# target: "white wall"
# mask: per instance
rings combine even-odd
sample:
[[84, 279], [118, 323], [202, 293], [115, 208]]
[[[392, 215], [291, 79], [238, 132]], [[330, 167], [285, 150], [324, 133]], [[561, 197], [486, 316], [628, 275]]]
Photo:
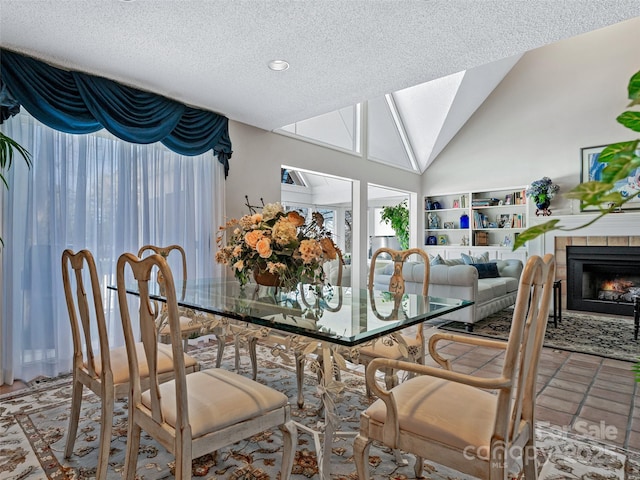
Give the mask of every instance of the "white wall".
[[259, 197], [263, 197], [266, 203], [280, 200], [280, 166], [284, 164], [290, 166], [329, 174], [398, 189], [419, 192], [421, 187], [421, 177], [415, 173], [386, 166], [382, 164], [365, 160], [362, 157], [323, 147], [282, 135], [269, 132], [245, 124], [230, 121], [230, 134], [233, 144], [233, 153], [230, 163], [230, 173], [226, 183], [227, 215], [232, 216], [242, 215], [246, 213], [244, 194], [248, 194], [252, 204], [259, 204]]
[[236, 218], [247, 213], [245, 202], [245, 195], [249, 195], [249, 200], [252, 205], [260, 205], [260, 197], [267, 203], [279, 201], [281, 196], [280, 173], [281, 164], [356, 180], [356, 190], [353, 200], [354, 205], [359, 204], [361, 211], [365, 213], [361, 218], [354, 217], [353, 240], [358, 243], [362, 258], [354, 263], [352, 284], [356, 284], [366, 277], [367, 227], [367, 184], [371, 183], [411, 192], [417, 192], [412, 197], [414, 221], [411, 231], [415, 232], [414, 245], [419, 245], [418, 241], [421, 228], [414, 225], [422, 215], [422, 203], [420, 197], [421, 177], [415, 173], [386, 166], [380, 163], [368, 161], [359, 156], [346, 153], [270, 132], [236, 122], [230, 122], [230, 134], [233, 144], [233, 153], [230, 163], [230, 173], [225, 185], [226, 191], [225, 199], [227, 217]]
[[[527, 52], [423, 175], [423, 194], [433, 194], [526, 184], [548, 175], [565, 193], [580, 182], [580, 148], [600, 145], [637, 138], [637, 134], [617, 123], [615, 119], [628, 106], [627, 87], [630, 77], [640, 69], [640, 17], [622, 23]], [[579, 213], [579, 205], [558, 196], [551, 205], [555, 215]]]

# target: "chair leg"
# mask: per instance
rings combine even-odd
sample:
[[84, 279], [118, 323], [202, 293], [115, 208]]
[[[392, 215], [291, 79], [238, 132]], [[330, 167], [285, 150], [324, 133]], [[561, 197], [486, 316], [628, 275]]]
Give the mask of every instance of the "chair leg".
[[225, 340], [220, 336], [216, 335], [217, 347], [218, 345], [216, 363], [216, 368], [220, 368], [222, 362], [224, 351], [226, 344]]
[[73, 453], [73, 450], [76, 438], [83, 393], [83, 384], [78, 381], [74, 380], [72, 390], [72, 399], [70, 419], [67, 439], [64, 456], [66, 458], [70, 458]]
[[394, 369], [389, 368], [386, 368], [382, 371], [384, 371], [385, 384], [387, 390], [391, 390], [393, 388], [398, 385], [398, 378], [396, 373]]
[[251, 363], [252, 369], [252, 379], [255, 381], [257, 378], [257, 350], [256, 352], [257, 346], [257, 338], [253, 337], [249, 340], [249, 344], [248, 346]]
[[522, 455], [523, 468], [524, 478], [527, 480], [537, 480], [537, 474], [538, 472], [536, 464], [536, 459], [535, 434], [533, 430], [532, 431], [530, 437], [524, 447]]
[[304, 406], [303, 383], [304, 375], [304, 369], [306, 361], [305, 355], [299, 352], [295, 353], [296, 372], [297, 394], [297, 403], [299, 408], [302, 409]]
[[106, 479], [109, 456], [110, 451], [113, 421], [114, 399], [114, 395], [112, 390], [107, 389], [103, 393], [104, 397], [102, 400], [101, 427], [98, 461], [96, 472], [96, 480], [101, 480]]
[[236, 373], [240, 373], [240, 339], [237, 333], [234, 337], [235, 359], [235, 369]]
[[507, 453], [503, 447], [503, 446], [492, 441], [491, 446], [489, 480], [507, 480], [508, 476], [507, 459]]
[[175, 462], [175, 480], [191, 480], [192, 476], [192, 445], [190, 429], [189, 432], [183, 432], [180, 437], [180, 439], [176, 439]]
[[280, 480], [287, 480], [290, 478], [295, 457], [297, 442], [297, 429], [295, 425], [292, 421], [289, 421], [279, 427], [283, 435], [283, 454], [282, 459]]
[[127, 446], [124, 470], [124, 480], [134, 480], [136, 472], [139, 446], [140, 442], [141, 429], [139, 425], [133, 423], [131, 420], [132, 411], [129, 412], [130, 417], [129, 417], [127, 441]]
[[369, 475], [368, 460], [371, 441], [367, 438], [359, 434], [355, 437], [353, 448], [353, 455], [356, 467], [357, 477], [360, 480], [369, 480], [370, 476]]
[[422, 474], [424, 462], [422, 457], [416, 455], [415, 458], [414, 471], [416, 478], [423, 478]]

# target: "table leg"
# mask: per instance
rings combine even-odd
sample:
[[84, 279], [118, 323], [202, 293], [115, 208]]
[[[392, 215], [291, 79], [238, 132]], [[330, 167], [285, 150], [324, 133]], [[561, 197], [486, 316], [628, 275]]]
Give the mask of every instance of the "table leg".
[[[333, 399], [329, 398], [329, 394], [325, 389], [322, 396], [322, 400], [324, 404], [325, 420], [324, 440], [322, 448], [322, 451], [318, 451], [318, 463], [320, 478], [330, 479], [331, 464], [330, 464], [333, 441], [333, 436], [336, 426], [331, 418], [335, 413], [331, 407]], [[325, 385], [333, 380], [333, 360], [331, 354], [330, 345], [322, 341], [323, 371], [323, 378], [322, 380]]]

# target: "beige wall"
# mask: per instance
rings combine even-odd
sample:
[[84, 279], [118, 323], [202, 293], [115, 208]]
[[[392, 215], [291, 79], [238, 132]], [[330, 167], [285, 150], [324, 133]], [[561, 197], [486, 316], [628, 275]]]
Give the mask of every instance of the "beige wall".
[[[544, 176], [549, 176], [566, 192], [580, 182], [580, 148], [637, 138], [637, 134], [619, 125], [615, 119], [628, 106], [627, 87], [630, 77], [640, 69], [640, 17], [620, 24], [527, 52], [423, 175], [423, 192], [431, 194], [507, 186], [525, 185]], [[553, 204], [554, 214], [578, 213], [578, 206], [558, 197]]]
[[280, 201], [280, 165], [286, 165], [358, 180], [364, 183], [373, 183], [400, 189], [419, 192], [421, 179], [417, 174], [365, 160], [360, 156], [345, 153], [278, 134], [269, 132], [237, 122], [230, 122], [230, 134], [233, 144], [233, 155], [230, 161], [230, 174], [226, 182], [227, 215], [236, 216], [246, 213], [244, 196], [248, 194], [252, 204], [259, 204], [259, 198], [263, 196], [265, 203]]
[[[280, 165], [286, 165], [356, 180], [356, 191], [353, 203], [360, 205], [360, 212], [367, 213], [367, 187], [368, 183], [390, 187], [415, 193], [412, 200], [412, 232], [415, 232], [412, 245], [421, 245], [420, 234], [422, 227], [418, 226], [422, 215], [422, 203], [420, 199], [421, 177], [417, 174], [365, 160], [361, 157], [326, 148], [286, 136], [269, 132], [237, 122], [230, 122], [230, 134], [233, 144], [233, 155], [230, 161], [230, 173], [225, 185], [225, 211], [229, 218], [238, 217], [247, 213], [245, 195], [249, 195], [249, 200], [252, 205], [260, 205], [261, 196], [266, 204], [280, 200]], [[353, 237], [357, 244], [353, 246], [353, 253], [352, 285], [358, 284], [366, 278], [367, 266], [365, 260], [368, 247], [367, 222], [366, 214], [358, 217], [354, 211]]]

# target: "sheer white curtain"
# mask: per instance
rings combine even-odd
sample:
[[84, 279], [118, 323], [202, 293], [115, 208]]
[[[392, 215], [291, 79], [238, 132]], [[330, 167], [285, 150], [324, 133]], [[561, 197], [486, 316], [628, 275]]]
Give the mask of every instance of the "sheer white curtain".
[[91, 249], [100, 275], [112, 344], [122, 344], [120, 321], [115, 293], [105, 287], [115, 284], [115, 267], [118, 256], [124, 252], [136, 253], [140, 246], [151, 243], [158, 245], [181, 244], [187, 253], [189, 278], [203, 278], [221, 274], [214, 260], [216, 233], [224, 214], [224, 174], [221, 165], [210, 153], [194, 157], [180, 156], [160, 144], [146, 145], [128, 144], [104, 132], [91, 135], [72, 135], [52, 130], [26, 114], [21, 114], [2, 124], [3, 132], [29, 150], [33, 156], [33, 166], [29, 170], [21, 158], [16, 158], [13, 167], [6, 174], [10, 188], [2, 191], [2, 235], [4, 242], [0, 283], [2, 290], [0, 328], [0, 384], [12, 383], [14, 379], [30, 380], [38, 376], [54, 376], [70, 370], [72, 354], [69, 321], [63, 294], [60, 257], [64, 249]]

